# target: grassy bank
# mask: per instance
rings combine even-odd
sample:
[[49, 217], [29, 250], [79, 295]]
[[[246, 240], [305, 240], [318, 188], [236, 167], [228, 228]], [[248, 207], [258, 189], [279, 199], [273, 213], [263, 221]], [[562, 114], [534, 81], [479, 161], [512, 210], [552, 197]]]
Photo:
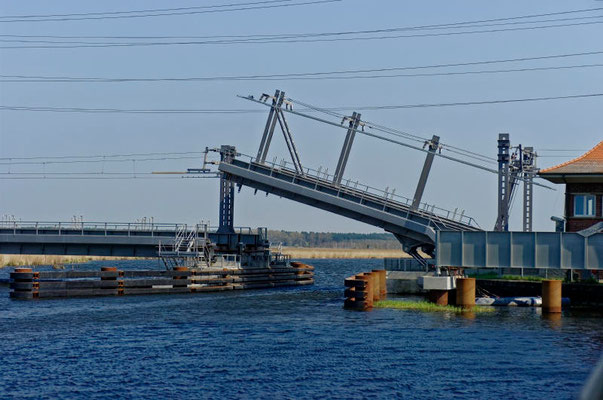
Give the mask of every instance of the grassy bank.
[[47, 255], [0, 255], [0, 268], [4, 267], [27, 266], [54, 265], [69, 264], [83, 263], [96, 260], [120, 260], [129, 259], [131, 258], [119, 257], [82, 256], [69, 256]]
[[379, 301], [374, 303], [374, 307], [379, 308], [387, 308], [409, 310], [427, 312], [447, 312], [460, 313], [468, 311], [476, 313], [487, 313], [492, 312], [495, 310], [490, 307], [480, 307], [478, 306], [474, 307], [470, 310], [466, 310], [460, 307], [452, 306], [451, 305], [443, 306], [424, 301], [414, 302], [416, 301], [392, 300], [386, 300], [384, 301]]
[[406, 253], [401, 250], [393, 249], [357, 249], [335, 248], [328, 248], [282, 247], [282, 253], [289, 255], [293, 258], [307, 258], [311, 259], [328, 258], [364, 258], [368, 259], [373, 258], [398, 257], [410, 257]]

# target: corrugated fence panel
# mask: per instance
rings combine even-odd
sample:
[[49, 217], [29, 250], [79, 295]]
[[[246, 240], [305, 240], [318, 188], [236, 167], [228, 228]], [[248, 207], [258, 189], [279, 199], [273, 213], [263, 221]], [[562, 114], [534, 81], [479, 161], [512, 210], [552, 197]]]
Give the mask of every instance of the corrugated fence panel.
[[485, 265], [486, 255], [485, 239], [484, 235], [479, 232], [463, 232], [462, 252], [463, 256], [462, 265], [479, 267]]
[[562, 236], [561, 251], [561, 268], [570, 269], [585, 269], [585, 244], [586, 238], [576, 233], [566, 233]]
[[535, 254], [534, 250], [535, 246], [535, 237], [533, 233], [527, 232], [512, 232], [511, 237], [511, 259], [512, 267], [523, 268], [534, 268], [535, 258]]
[[506, 232], [485, 232], [487, 248], [486, 247], [487, 261], [486, 267], [500, 267], [505, 268], [510, 267], [511, 252], [510, 235]]
[[560, 268], [561, 254], [561, 247], [560, 243], [561, 237], [561, 233], [551, 232], [535, 232], [536, 242], [536, 263], [535, 268]]
[[439, 265], [460, 266], [462, 265], [462, 232], [454, 231], [438, 231], [438, 249], [437, 256], [439, 261]]
[[586, 252], [586, 269], [603, 269], [603, 234], [600, 234], [595, 235], [588, 237], [588, 244]]

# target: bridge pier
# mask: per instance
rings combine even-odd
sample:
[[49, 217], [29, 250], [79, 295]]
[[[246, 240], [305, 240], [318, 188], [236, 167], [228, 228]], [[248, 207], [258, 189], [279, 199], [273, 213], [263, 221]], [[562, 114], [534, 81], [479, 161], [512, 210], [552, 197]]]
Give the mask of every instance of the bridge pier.
[[428, 301], [435, 304], [443, 306], [447, 306], [448, 304], [448, 290], [429, 290], [428, 295]]
[[456, 281], [456, 300], [457, 306], [469, 309], [475, 307], [476, 301], [475, 293], [476, 293], [476, 278], [457, 278]]
[[558, 280], [544, 280], [542, 283], [542, 309], [543, 313], [561, 313], [562, 305], [562, 281]]

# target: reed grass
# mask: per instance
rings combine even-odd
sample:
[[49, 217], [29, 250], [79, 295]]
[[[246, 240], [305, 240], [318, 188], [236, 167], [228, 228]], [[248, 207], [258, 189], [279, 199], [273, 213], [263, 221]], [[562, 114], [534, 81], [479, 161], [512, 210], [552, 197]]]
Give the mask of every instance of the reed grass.
[[114, 257], [92, 256], [73, 256], [51, 255], [0, 255], [0, 268], [5, 267], [28, 266], [54, 265], [86, 263], [86, 262], [98, 260], [115, 260], [134, 259], [129, 257]]
[[368, 259], [392, 257], [404, 258], [410, 256], [401, 250], [395, 249], [357, 249], [335, 248], [313, 248], [291, 247], [282, 247], [282, 253], [291, 256], [292, 258], [323, 259], [332, 259], [339, 258], [344, 259], [361, 258]]
[[471, 309], [465, 309], [461, 307], [453, 306], [449, 305], [445, 306], [439, 305], [425, 301], [418, 301], [392, 300], [386, 300], [384, 301], [379, 301], [374, 303], [374, 307], [379, 308], [387, 308], [408, 310], [426, 312], [443, 312], [460, 313], [469, 311], [475, 313], [485, 313], [494, 312], [494, 308], [490, 307], [476, 306]]

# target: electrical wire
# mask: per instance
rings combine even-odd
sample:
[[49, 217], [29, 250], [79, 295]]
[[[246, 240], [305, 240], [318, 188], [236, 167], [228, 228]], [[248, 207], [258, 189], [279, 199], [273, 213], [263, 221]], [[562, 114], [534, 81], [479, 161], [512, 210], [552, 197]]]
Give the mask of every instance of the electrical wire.
[[[0, 105], [0, 111], [54, 112], [67, 113], [119, 113], [150, 114], [154, 115], [163, 114], [229, 114], [252, 113], [262, 113], [262, 110], [244, 109], [222, 109], [218, 110], [198, 109], [121, 109], [89, 108], [57, 107], [26, 106]], [[602, 97], [603, 93], [591, 93], [574, 95], [508, 99], [476, 101], [445, 103], [431, 103], [415, 104], [368, 106], [355, 106], [324, 108], [315, 108], [302, 111], [318, 111], [327, 112], [353, 110], [359, 111], [370, 110], [398, 110], [403, 109], [426, 108], [496, 104], [501, 104], [521, 102], [532, 102]], [[340, 116], [343, 114], [331, 114], [334, 116]]]
[[88, 155], [80, 156], [82, 155], [72, 156], [67, 155], [59, 156], [44, 156], [22, 157], [0, 157], [0, 160], [21, 160], [44, 159], [71, 159], [75, 158], [79, 159], [84, 158], [105, 158], [128, 157], [140, 156], [163, 155], [177, 155], [198, 154], [202, 154], [205, 152], [192, 152], [163, 152], [141, 153], [118, 154], [98, 155]]
[[42, 161], [16, 161], [0, 162], [0, 165], [34, 165], [65, 164], [88, 163], [105, 163], [128, 162], [135, 162], [158, 161], [172, 160], [191, 159], [199, 159], [199, 157], [189, 156], [181, 156], [177, 157], [171, 157], [149, 158], [136, 158], [114, 159], [113, 158], [105, 159], [74, 160], [56, 161], [58, 160]]
[[[238, 38], [261, 37], [298, 37], [321, 36], [359, 34], [382, 33], [409, 30], [420, 30], [438, 28], [446, 28], [474, 26], [478, 24], [525, 19], [583, 13], [603, 10], [603, 7], [584, 9], [570, 10], [559, 12], [536, 14], [532, 14], [500, 18], [465, 21], [437, 24], [402, 27], [371, 30], [344, 31], [336, 32], [279, 34], [241, 35], [222, 35], [200, 36], [68, 36], [46, 35], [0, 35], [0, 36], [13, 37], [62, 38], [105, 39], [171, 39], [200, 38], [204, 39], [211, 38]], [[545, 21], [529, 21], [524, 23], [547, 22]], [[561, 21], [569, 19], [556, 19], [555, 21]], [[19, 18], [17, 16], [3, 18]], [[580, 18], [594, 18], [592, 17], [577, 17]], [[283, 2], [292, 0], [282, 0]]]
[[539, 149], [539, 152], [583, 152], [589, 150], [587, 149]]
[[44, 18], [61, 17], [80, 16], [103, 15], [111, 15], [124, 14], [137, 13], [158, 12], [179, 11], [187, 10], [206, 9], [221, 8], [238, 6], [263, 4], [272, 3], [285, 3], [293, 0], [267, 0], [265, 1], [260, 1], [240, 3], [235, 3], [219, 5], [185, 7], [173, 8], [149, 9], [121, 11], [99, 12], [76, 13], [64, 14], [27, 15], [0, 16], [0, 19], [32, 18]]
[[52, 107], [30, 106], [8, 106], [4, 105], [0, 107], [0, 111], [23, 111], [46, 112], [71, 113], [116, 113], [139, 114], [232, 114], [255, 113], [262, 113], [262, 110], [240, 109], [126, 109], [104, 108], [90, 108], [68, 107]]
[[146, 180], [187, 179], [213, 179], [218, 178], [213, 176], [183, 176], [173, 177], [159, 176], [153, 177], [147, 176], [117, 177], [119, 176], [103, 177], [92, 176], [86, 177], [46, 177], [42, 176], [34, 177], [28, 177], [0, 176], [0, 180], [39, 180], [43, 179], [52, 180], [125, 180], [134, 179], [143, 180], [148, 179]]
[[[424, 77], [451, 76], [474, 75], [506, 73], [521, 72], [527, 72], [584, 68], [591, 68], [602, 67], [603, 63], [597, 63], [593, 64], [586, 64], [521, 68], [509, 69], [464, 71], [435, 72], [431, 73], [372, 75], [332, 76], [314, 76], [317, 75], [334, 74], [335, 72], [318, 73], [296, 74], [290, 77], [271, 77], [267, 76], [253, 77], [215, 77], [161, 78], [86, 78], [64, 77], [60, 78], [33, 76], [33, 77], [9, 75], [0, 75], [0, 82], [7, 83], [115, 83], [138, 82], [136, 83], [161, 82], [222, 81], [273, 81], [316, 80], [343, 80], [366, 79], [395, 78]], [[340, 72], [340, 74], [348, 74], [351, 72]]]
[[46, 45], [10, 46], [0, 46], [0, 49], [64, 49], [87, 48], [95, 48], [155, 46], [190, 45], [220, 45], [243, 44], [279, 44], [302, 43], [331, 42], [366, 40], [374, 40], [425, 37], [432, 37], [474, 34], [491, 33], [532, 30], [601, 24], [603, 21], [590, 22], [550, 25], [544, 25], [532, 27], [509, 28], [499, 29], [479, 30], [459, 32], [433, 33], [429, 33], [412, 35], [398, 35], [359, 37], [347, 37], [308, 39], [304, 38], [296, 39], [263, 39], [204, 41], [161, 42], [116, 43], [108, 44], [102, 44]]
[[603, 96], [603, 93], [593, 93], [589, 94], [585, 94], [561, 96], [538, 97], [532, 98], [522, 98], [498, 100], [476, 101], [463, 102], [422, 104], [391, 105], [375, 106], [345, 107], [330, 108], [330, 110], [392, 110], [416, 108], [448, 107], [453, 106], [468, 106], [475, 105], [500, 104], [522, 102], [534, 102], [541, 101], [562, 100], [582, 98], [591, 98]]
[[[241, 43], [252, 42], [259, 40], [267, 40], [305, 38], [358, 35], [364, 35], [380, 33], [393, 33], [403, 31], [443, 30], [501, 26], [511, 25], [560, 22], [595, 19], [602, 19], [603, 15], [597, 15], [593, 16], [587, 16], [557, 19], [497, 23], [485, 24], [457, 25], [452, 24], [432, 25], [434, 27], [407, 27], [353, 31], [310, 33], [272, 34], [228, 35], [190, 36], [131, 37], [127, 40], [134, 40], [157, 39], [161, 40], [186, 39], [237, 39], [232, 42]], [[125, 40], [126, 37], [80, 36], [25, 35], [10, 35], [0, 35], [0, 38], [12, 38], [10, 39], [0, 39], [0, 42], [11, 43], [73, 44], [90, 45], [101, 45], [128, 44], [123, 42], [89, 42], [65, 40], [66, 39], [80, 39], [85, 38], [97, 40], [109, 38]], [[62, 39], [60, 40], [48, 40], [46, 39]], [[222, 43], [222, 41], [216, 41], [216, 43]]]
[[[243, 11], [264, 9], [268, 9], [306, 5], [311, 5], [338, 2], [343, 0], [313, 0], [295, 3], [260, 5], [254, 5], [246, 7], [242, 7], [225, 9], [219, 9], [195, 11], [186, 11], [158, 12], [152, 11], [138, 14], [120, 15], [103, 15], [91, 16], [93, 15], [74, 17], [36, 17], [32, 16], [31, 18], [18, 17], [11, 19], [0, 19], [0, 23], [31, 22], [58, 22], [71, 21], [94, 20], [119, 19], [132, 18], [141, 18], [163, 16], [192, 15], [220, 13], [238, 11]], [[282, 2], [287, 2], [293, 0], [282, 0]]]

